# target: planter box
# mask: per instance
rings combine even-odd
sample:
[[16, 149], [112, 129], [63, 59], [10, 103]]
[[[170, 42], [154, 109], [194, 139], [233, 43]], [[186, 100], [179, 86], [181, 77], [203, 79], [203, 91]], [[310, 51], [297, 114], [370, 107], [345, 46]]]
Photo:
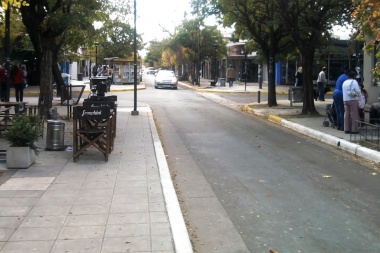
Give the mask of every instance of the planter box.
[[28, 168], [34, 163], [36, 159], [36, 155], [34, 150], [29, 147], [8, 147], [6, 154], [6, 165], [8, 169], [23, 169]]

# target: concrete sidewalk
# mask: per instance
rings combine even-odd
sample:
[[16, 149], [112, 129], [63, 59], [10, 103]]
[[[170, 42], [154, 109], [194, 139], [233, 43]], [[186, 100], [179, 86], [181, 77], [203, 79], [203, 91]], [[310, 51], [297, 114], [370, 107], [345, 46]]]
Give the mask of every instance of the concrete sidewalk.
[[[321, 116], [319, 117], [299, 117], [302, 110], [303, 103], [294, 103], [291, 105], [289, 100], [277, 100], [278, 107], [269, 107], [262, 103], [258, 103], [257, 96], [252, 96], [252, 103], [244, 104], [239, 104], [242, 110], [267, 118], [269, 120], [300, 133], [308, 136], [325, 143], [344, 150], [378, 164], [380, 163], [380, 152], [357, 144], [363, 137], [361, 129], [360, 134], [347, 134], [332, 127], [325, 127], [322, 122], [330, 120], [326, 116], [326, 105], [334, 103], [330, 92], [325, 95], [325, 101], [315, 101], [315, 107]], [[217, 93], [222, 94], [231, 93], [235, 93], [258, 94], [256, 93], [268, 94], [268, 84], [263, 82], [261, 90], [258, 83], [254, 83], [234, 82], [234, 86], [230, 89], [227, 82], [223, 88], [218, 82], [216, 86], [211, 86], [211, 80], [201, 79], [200, 86], [195, 86], [185, 82], [181, 82], [181, 85], [194, 89], [199, 92], [206, 93]], [[276, 85], [276, 94], [280, 95], [289, 94], [289, 88], [294, 86], [282, 85]]]
[[[109, 161], [105, 162], [103, 156], [95, 149], [88, 150], [74, 163], [72, 157], [72, 120], [65, 120], [65, 151], [45, 151], [46, 136], [37, 143], [41, 151], [36, 161], [29, 169], [8, 171], [4, 162], [0, 163], [0, 173], [5, 173], [0, 178], [0, 253], [21, 252], [60, 253], [65, 252], [142, 252], [189, 253], [193, 252], [188, 234], [153, 118], [149, 106], [140, 103], [138, 109], [139, 115], [130, 115], [133, 108], [133, 101], [118, 101], [117, 135], [114, 148], [109, 157]], [[25, 102], [37, 105], [38, 98], [26, 90]], [[61, 116], [66, 114], [66, 106], [59, 106], [59, 99], [55, 97], [53, 102]], [[0, 146], [5, 149], [9, 145], [4, 139], [0, 139]], [[131, 87], [120, 87], [117, 91], [124, 89]]]

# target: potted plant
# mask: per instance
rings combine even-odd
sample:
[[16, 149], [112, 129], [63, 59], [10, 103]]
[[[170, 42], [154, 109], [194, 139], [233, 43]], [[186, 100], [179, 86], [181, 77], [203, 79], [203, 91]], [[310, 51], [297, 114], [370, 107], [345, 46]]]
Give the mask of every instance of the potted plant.
[[8, 148], [6, 154], [6, 162], [7, 168], [28, 168], [35, 161], [37, 153], [37, 148], [35, 144], [41, 134], [42, 129], [41, 129], [38, 116], [30, 115], [15, 115], [12, 121], [12, 125], [7, 128], [3, 135], [5, 139], [9, 141], [11, 145]]

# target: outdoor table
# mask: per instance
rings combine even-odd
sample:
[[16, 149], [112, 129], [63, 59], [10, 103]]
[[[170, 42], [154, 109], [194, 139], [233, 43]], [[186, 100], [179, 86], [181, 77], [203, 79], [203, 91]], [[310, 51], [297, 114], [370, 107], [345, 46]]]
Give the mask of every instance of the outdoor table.
[[[5, 124], [0, 128], [0, 131], [5, 130], [6, 130], [9, 124], [12, 120], [12, 116], [18, 112], [18, 108], [21, 104], [25, 110], [25, 105], [29, 102], [0, 102], [0, 122]], [[14, 109], [14, 114], [10, 113], [12, 106]]]

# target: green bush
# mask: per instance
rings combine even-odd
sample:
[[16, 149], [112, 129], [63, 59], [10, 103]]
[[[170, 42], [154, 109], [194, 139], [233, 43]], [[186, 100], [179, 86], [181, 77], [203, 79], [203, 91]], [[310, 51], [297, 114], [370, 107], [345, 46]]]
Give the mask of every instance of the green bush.
[[23, 115], [15, 115], [12, 121], [12, 125], [8, 127], [6, 131], [3, 134], [4, 138], [10, 142], [12, 147], [29, 147], [36, 151], [37, 147], [34, 144], [35, 141], [37, 141], [42, 131], [39, 121], [39, 117], [31, 115], [27, 116]]

